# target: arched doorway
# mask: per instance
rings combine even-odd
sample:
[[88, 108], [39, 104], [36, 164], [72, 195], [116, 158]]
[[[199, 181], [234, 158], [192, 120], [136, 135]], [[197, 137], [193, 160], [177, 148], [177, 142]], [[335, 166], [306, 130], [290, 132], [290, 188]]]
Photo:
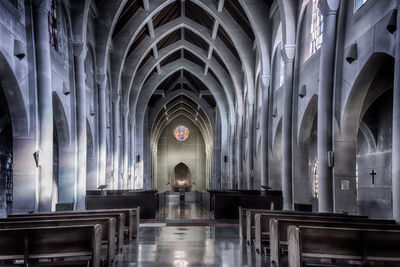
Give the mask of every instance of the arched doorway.
[[4, 215], [5, 211], [9, 212], [23, 212], [35, 209], [35, 184], [36, 166], [31, 154], [26, 151], [35, 151], [35, 141], [33, 131], [29, 131], [29, 125], [26, 106], [21, 92], [24, 90], [28, 91], [27, 83], [19, 84], [16, 76], [25, 72], [22, 71], [14, 72], [15, 63], [9, 64], [13, 61], [9, 53], [4, 53], [0, 48], [0, 72], [1, 112], [5, 112], [6, 116], [0, 118], [1, 132], [0, 130], [1, 145], [7, 153], [5, 153], [7, 159], [2, 159], [1, 166], [8, 166], [8, 178], [4, 176], [0, 176], [0, 182], [1, 186], [8, 186], [8, 190], [0, 190], [0, 216]]
[[392, 180], [391, 176], [392, 136], [392, 124], [393, 106], [389, 104], [393, 102], [393, 89], [389, 89], [383, 93], [369, 106], [362, 119], [358, 133], [357, 140], [357, 173], [360, 179], [356, 182], [357, 190], [357, 208], [359, 214], [366, 215], [375, 218], [391, 218], [392, 214], [391, 194]]
[[172, 187], [173, 191], [180, 191], [182, 188], [186, 191], [190, 191], [191, 187], [191, 173], [189, 167], [185, 164], [181, 162], [174, 167], [172, 175]]
[[341, 181], [335, 192], [335, 203], [337, 212], [346, 209], [350, 211], [355, 210], [361, 215], [367, 215], [373, 218], [392, 218], [392, 212], [391, 166], [392, 140], [392, 115], [393, 91], [394, 69], [394, 58], [388, 54], [376, 53], [371, 56], [358, 75], [346, 103], [342, 118], [341, 133], [335, 143], [347, 144], [345, 146], [335, 145], [337, 152], [335, 158], [341, 158], [335, 162], [335, 177], [348, 177]]

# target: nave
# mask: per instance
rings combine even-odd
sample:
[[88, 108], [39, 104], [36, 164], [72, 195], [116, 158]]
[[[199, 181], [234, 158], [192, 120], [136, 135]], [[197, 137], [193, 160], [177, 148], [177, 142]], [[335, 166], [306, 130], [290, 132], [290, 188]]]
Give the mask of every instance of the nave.
[[[171, 200], [166, 208], [166, 212], [161, 215], [162, 219], [158, 220], [158, 223], [150, 222], [146, 223], [142, 223], [140, 228], [139, 239], [124, 247], [124, 253], [117, 258], [117, 263], [113, 266], [141, 266], [145, 267], [158, 266], [172, 266], [176, 267], [197, 266], [269, 266], [266, 257], [262, 256], [257, 256], [251, 252], [251, 248], [246, 245], [245, 241], [241, 240], [239, 236], [239, 230], [237, 222], [223, 223], [216, 223], [211, 218], [208, 212], [202, 209], [199, 203], [178, 203], [176, 196], [169, 196]], [[207, 224], [213, 226], [205, 226]]]

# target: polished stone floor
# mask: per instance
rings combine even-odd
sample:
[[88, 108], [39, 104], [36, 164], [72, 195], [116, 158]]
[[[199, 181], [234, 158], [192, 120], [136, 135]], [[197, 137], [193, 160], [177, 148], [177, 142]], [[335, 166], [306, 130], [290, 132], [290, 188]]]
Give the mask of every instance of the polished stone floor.
[[[168, 226], [168, 224], [157, 227], [153, 227], [150, 222], [148, 228], [144, 222], [140, 230], [139, 240], [125, 246], [123, 254], [118, 257], [115, 266], [139, 266], [143, 267], [152, 266], [173, 266], [177, 267], [202, 266], [224, 266], [228, 267], [239, 266], [269, 266], [265, 257], [256, 256], [252, 250], [243, 242], [239, 239], [238, 230], [238, 226], [235, 224], [211, 227], [207, 226], [190, 226], [190, 222], [183, 226]], [[179, 202], [170, 201], [168, 206], [162, 216], [167, 221], [182, 221], [187, 222], [199, 220], [210, 220], [210, 216], [206, 213], [195, 203], [191, 203], [179, 204]]]
[[188, 202], [179, 202], [178, 195], [171, 195], [167, 197], [169, 197], [168, 204], [165, 208], [161, 210], [159, 214], [158, 219], [169, 221], [176, 220], [207, 220], [212, 219], [208, 212], [204, 211], [199, 204], [192, 202], [186, 203]]

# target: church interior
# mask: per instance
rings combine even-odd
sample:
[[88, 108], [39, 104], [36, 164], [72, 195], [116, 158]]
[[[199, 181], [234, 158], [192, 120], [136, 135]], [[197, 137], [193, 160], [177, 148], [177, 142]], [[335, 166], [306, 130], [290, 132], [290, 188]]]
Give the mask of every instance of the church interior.
[[399, 0], [0, 0], [0, 266], [274, 266], [400, 266], [400, 29]]

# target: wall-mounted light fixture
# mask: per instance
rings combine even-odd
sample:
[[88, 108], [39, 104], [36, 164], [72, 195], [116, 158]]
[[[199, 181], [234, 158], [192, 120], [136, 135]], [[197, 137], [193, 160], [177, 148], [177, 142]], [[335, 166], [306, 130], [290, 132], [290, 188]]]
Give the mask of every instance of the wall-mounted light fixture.
[[301, 86], [299, 90], [299, 94], [298, 92], [300, 98], [304, 98], [306, 95], [306, 86], [305, 84]]
[[63, 94], [65, 95], [69, 95], [70, 94], [70, 90], [66, 83], [67, 82], [63, 82]]
[[277, 108], [278, 107], [274, 106], [272, 114], [272, 118], [273, 116], [275, 118], [277, 115]]
[[20, 40], [14, 39], [14, 56], [15, 56], [20, 60], [22, 60], [25, 56], [25, 49], [23, 44]]
[[346, 57], [346, 61], [350, 64], [357, 59], [357, 43], [355, 43], [351, 45], [347, 53]]

